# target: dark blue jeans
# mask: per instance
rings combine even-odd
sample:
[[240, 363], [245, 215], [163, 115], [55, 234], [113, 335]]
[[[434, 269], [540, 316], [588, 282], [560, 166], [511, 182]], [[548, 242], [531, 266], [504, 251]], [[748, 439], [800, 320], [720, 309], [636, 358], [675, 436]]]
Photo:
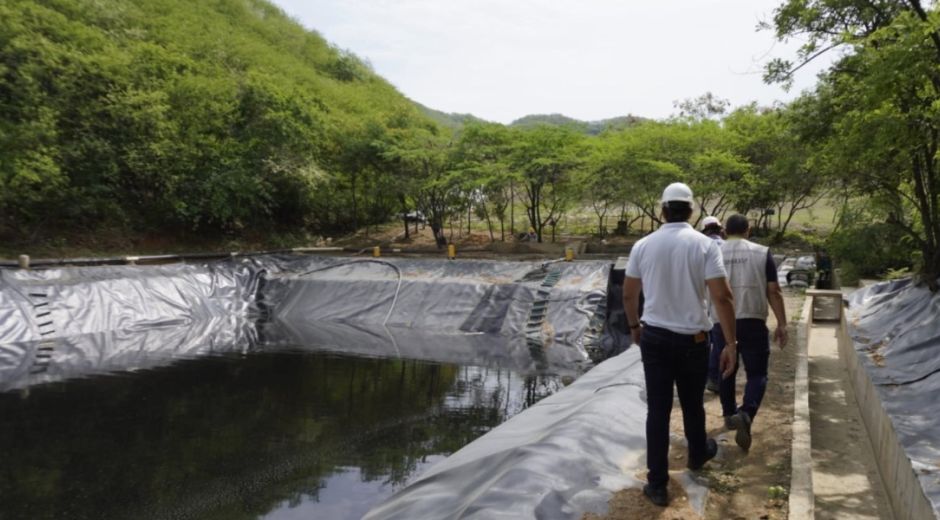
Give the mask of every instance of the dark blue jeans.
[[688, 442], [689, 460], [699, 462], [706, 458], [706, 449], [705, 415], [703, 397], [707, 373], [707, 339], [703, 338], [696, 343], [693, 336], [677, 334], [662, 328], [647, 326], [643, 330], [640, 345], [645, 377], [647, 400], [647, 419], [646, 423], [648, 482], [653, 486], [665, 486], [668, 481], [668, 456], [670, 435], [669, 426], [673, 400], [673, 385], [677, 388], [679, 400], [682, 410], [685, 436]]
[[[752, 420], [757, 413], [766, 390], [770, 349], [769, 333], [765, 321], [758, 319], [740, 319], [735, 321], [738, 344], [738, 359], [733, 374], [720, 382], [720, 398], [723, 416], [733, 415], [739, 410], [744, 410]], [[746, 381], [742, 404], [738, 409], [736, 397], [735, 383], [738, 367], [743, 363], [746, 375]], [[726, 343], [719, 326], [717, 331], [713, 330], [713, 336], [715, 340], [713, 349], [719, 353]]]
[[720, 353], [725, 343], [720, 324], [715, 324], [709, 334], [710, 344], [709, 349], [708, 372], [708, 380], [712, 381], [718, 384], [721, 380], [720, 369]]

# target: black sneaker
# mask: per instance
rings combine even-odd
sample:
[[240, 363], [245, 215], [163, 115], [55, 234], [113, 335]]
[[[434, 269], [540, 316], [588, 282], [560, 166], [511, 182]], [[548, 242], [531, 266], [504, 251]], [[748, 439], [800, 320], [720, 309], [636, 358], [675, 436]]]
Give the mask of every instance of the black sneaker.
[[665, 507], [669, 504], [667, 490], [666, 486], [659, 487], [655, 487], [647, 483], [643, 488], [643, 492], [653, 504], [661, 507]]
[[718, 382], [714, 380], [710, 379], [709, 378], [706, 384], [706, 389], [711, 392], [715, 394], [719, 394], [720, 392], [720, 387]]
[[706, 442], [706, 452], [704, 460], [696, 463], [690, 459], [687, 466], [690, 470], [695, 471], [701, 469], [704, 465], [706, 463], [717, 455], [718, 449], [717, 441], [709, 437]]
[[735, 442], [746, 452], [748, 451], [752, 443], [751, 430], [751, 420], [747, 413], [741, 410], [734, 416], [739, 418], [735, 421], [739, 424], [735, 436]]

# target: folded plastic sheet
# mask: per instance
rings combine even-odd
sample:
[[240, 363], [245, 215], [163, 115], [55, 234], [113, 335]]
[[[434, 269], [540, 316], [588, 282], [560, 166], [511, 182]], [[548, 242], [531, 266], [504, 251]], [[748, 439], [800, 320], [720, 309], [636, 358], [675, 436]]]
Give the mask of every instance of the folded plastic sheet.
[[[603, 514], [613, 493], [622, 489], [642, 486], [643, 482], [635, 477], [645, 473], [645, 386], [639, 352], [635, 347], [598, 365], [563, 390], [540, 401], [432, 467], [411, 484], [369, 512], [364, 518], [368, 520], [416, 518], [509, 519], [530, 518], [577, 519], [587, 512]], [[688, 490], [693, 508], [704, 513], [705, 488], [685, 474], [679, 479]]]
[[587, 331], [604, 327], [609, 262], [556, 263], [544, 266], [534, 263], [480, 261], [460, 262], [397, 259], [383, 260], [357, 260], [330, 258], [311, 258], [299, 273], [300, 266], [266, 280], [259, 304], [271, 309], [270, 313], [276, 321], [289, 324], [318, 322], [366, 323], [396, 330], [412, 329], [429, 333], [479, 333], [526, 339], [536, 355], [545, 357], [552, 364], [568, 364], [590, 361], [583, 339]]
[[450, 362], [498, 363], [510, 359], [514, 366], [566, 370], [588, 361], [584, 341], [600, 340], [609, 265], [601, 262], [555, 263], [384, 259], [380, 260], [301, 256], [262, 256], [191, 265], [82, 267], [41, 270], [0, 270], [0, 390], [108, 371], [133, 370], [207, 353], [263, 348], [286, 344], [313, 346], [334, 345], [337, 349], [367, 355], [390, 355]]
[[4, 322], [0, 343], [53, 339], [98, 332], [143, 330], [165, 326], [177, 326], [227, 315], [246, 315], [254, 299], [258, 281], [258, 272], [249, 266], [228, 262], [219, 264], [152, 266], [145, 267], [123, 266], [67, 268], [29, 271], [19, 270], [0, 270], [0, 313]]
[[170, 363], [176, 359], [216, 352], [244, 349], [252, 344], [253, 326], [248, 318], [259, 281], [259, 270], [249, 263], [225, 262], [199, 265], [81, 267], [40, 270], [0, 270], [0, 391], [104, 372], [135, 370]]
[[940, 403], [936, 396], [940, 391], [940, 319], [940, 293], [932, 293], [927, 287], [915, 285], [908, 279], [877, 284], [854, 292], [848, 297], [849, 307], [846, 314], [848, 332], [859, 360], [869, 376], [902, 446], [911, 462], [923, 489], [935, 512], [940, 514]]

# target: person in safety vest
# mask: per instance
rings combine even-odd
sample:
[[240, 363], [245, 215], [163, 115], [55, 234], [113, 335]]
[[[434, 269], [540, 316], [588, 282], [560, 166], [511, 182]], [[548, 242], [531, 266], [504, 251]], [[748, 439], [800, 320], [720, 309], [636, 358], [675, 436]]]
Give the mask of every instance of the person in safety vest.
[[[778, 280], [776, 266], [769, 248], [747, 240], [750, 231], [748, 219], [744, 215], [734, 214], [727, 219], [725, 227], [728, 238], [721, 247], [724, 264], [735, 301], [735, 322], [737, 349], [746, 373], [746, 382], [741, 406], [737, 407], [735, 384], [736, 365], [731, 377], [721, 380], [719, 394], [726, 427], [731, 430], [736, 430], [735, 441], [746, 452], [751, 446], [751, 425], [759, 408], [767, 386], [768, 365], [770, 352], [769, 333], [766, 323], [768, 304], [773, 311], [777, 321], [774, 337], [782, 350], [788, 341], [787, 322], [782, 293]], [[721, 350], [725, 344], [722, 330], [717, 330], [716, 345]]]
[[[623, 289], [624, 307], [633, 342], [639, 345], [643, 362], [647, 400], [646, 426], [648, 481], [643, 492], [654, 505], [668, 505], [668, 454], [670, 438], [669, 422], [673, 401], [673, 386], [677, 389], [688, 447], [687, 467], [696, 471], [716, 455], [718, 450], [716, 441], [707, 437], [705, 429], [704, 393], [708, 358], [708, 332], [712, 325], [705, 302], [710, 293], [716, 312], [728, 341], [721, 358], [721, 368], [724, 375], [732, 375], [736, 358], [733, 296], [727, 281], [720, 249], [717, 243], [694, 229], [688, 222], [693, 210], [693, 193], [686, 184], [674, 183], [665, 188], [661, 201], [661, 215], [666, 222], [658, 230], [638, 241], [632, 248], [626, 268]], [[641, 290], [644, 298], [642, 321], [638, 310]]]

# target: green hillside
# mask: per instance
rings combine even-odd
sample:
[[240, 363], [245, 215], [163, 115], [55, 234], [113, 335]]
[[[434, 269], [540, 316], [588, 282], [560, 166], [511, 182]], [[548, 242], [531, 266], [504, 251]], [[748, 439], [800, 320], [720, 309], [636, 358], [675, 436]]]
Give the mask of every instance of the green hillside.
[[471, 114], [449, 113], [444, 112], [427, 107], [419, 103], [415, 102], [422, 113], [440, 125], [453, 130], [457, 130], [470, 123], [486, 123], [486, 121]]
[[87, 230], [104, 226], [132, 232], [199, 233], [307, 228], [337, 232], [388, 216], [394, 201], [378, 200], [382, 145], [393, 129], [422, 128], [435, 134], [437, 126], [358, 57], [335, 48], [263, 0], [5, 0], [0, 9], [0, 240], [38, 240], [72, 230]]
[[590, 135], [596, 135], [606, 130], [620, 130], [634, 126], [649, 120], [640, 117], [629, 115], [595, 121], [582, 121], [556, 113], [554, 114], [541, 114], [527, 115], [512, 122], [510, 126], [527, 128], [542, 125], [565, 126]]
[[[789, 103], [767, 108], [752, 104], [732, 109], [709, 93], [681, 104], [681, 116], [654, 122], [633, 116], [586, 122], [558, 114], [526, 116], [507, 126], [421, 107], [398, 92], [355, 55], [335, 48], [264, 0], [6, 0], [0, 4], [0, 253], [74, 252], [73, 243], [93, 254], [103, 251], [95, 237], [136, 237], [126, 249], [141, 250], [140, 243], [175, 251], [185, 242], [201, 247], [240, 241], [263, 246], [307, 241], [307, 234], [336, 236], [419, 210], [442, 248], [456, 231], [484, 221], [490, 240], [506, 240], [522, 217], [540, 241], [554, 237], [568, 215], [590, 211], [599, 236], [613, 223], [659, 223], [659, 194], [664, 185], [681, 179], [693, 188], [701, 212], [721, 216], [733, 212], [752, 213], [756, 224], [782, 240], [793, 228], [794, 217], [822, 200], [838, 201], [834, 234], [825, 244], [842, 264], [866, 276], [902, 266], [918, 270], [934, 283], [940, 271], [940, 123], [938, 6], [925, 10], [894, 0], [877, 16], [857, 2], [819, 5], [787, 0], [774, 19], [778, 38], [809, 34], [797, 60], [813, 60], [817, 49], [844, 46], [849, 49], [814, 87]], [[800, 64], [780, 59], [767, 63], [765, 79], [787, 84]]]

